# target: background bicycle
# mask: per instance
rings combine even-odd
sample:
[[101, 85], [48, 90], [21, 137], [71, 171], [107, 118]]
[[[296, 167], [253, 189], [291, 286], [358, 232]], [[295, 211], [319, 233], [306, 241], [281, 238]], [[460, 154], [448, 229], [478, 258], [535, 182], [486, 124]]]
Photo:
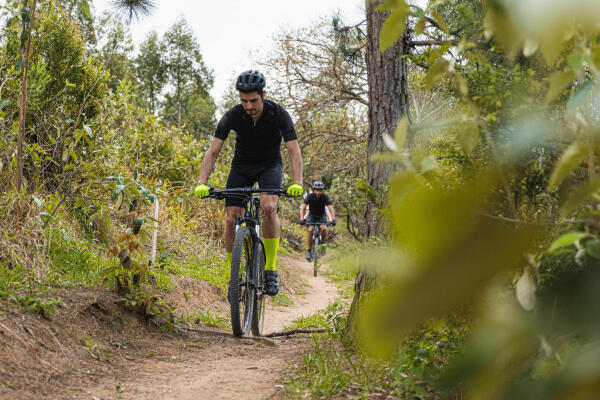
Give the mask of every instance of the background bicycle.
[[300, 223], [308, 227], [311, 226], [315, 227], [312, 234], [312, 246], [309, 253], [309, 261], [313, 261], [314, 274], [315, 278], [318, 274], [318, 271], [320, 264], [319, 262], [321, 257], [325, 256], [326, 247], [322, 240], [321, 229], [320, 231], [319, 226], [323, 225], [330, 226], [334, 224], [331, 222], [324, 223], [316, 222], [308, 222], [304, 221]]

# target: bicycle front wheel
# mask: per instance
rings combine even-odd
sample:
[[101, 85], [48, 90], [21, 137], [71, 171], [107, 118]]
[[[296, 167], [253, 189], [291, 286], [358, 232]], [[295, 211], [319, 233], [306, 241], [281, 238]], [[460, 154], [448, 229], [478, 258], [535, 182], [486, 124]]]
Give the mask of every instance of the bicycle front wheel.
[[254, 288], [252, 284], [252, 268], [254, 248], [254, 241], [249, 227], [239, 227], [235, 236], [233, 245], [231, 265], [231, 275], [229, 293], [232, 329], [235, 336], [239, 337], [248, 333], [250, 327], [254, 298]]
[[314, 271], [314, 275], [316, 278], [318, 271], [318, 262], [320, 255], [320, 238], [317, 234], [313, 239], [313, 257]]
[[254, 336], [261, 336], [263, 328], [266, 298], [265, 287], [265, 255], [262, 241], [258, 240], [255, 245], [255, 257], [254, 268], [256, 279], [256, 287], [253, 308], [251, 329]]

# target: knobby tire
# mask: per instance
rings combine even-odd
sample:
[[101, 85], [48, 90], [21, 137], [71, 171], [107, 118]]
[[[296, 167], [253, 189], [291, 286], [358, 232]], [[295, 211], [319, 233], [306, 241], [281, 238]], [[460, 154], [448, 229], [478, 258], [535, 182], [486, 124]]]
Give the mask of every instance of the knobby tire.
[[230, 294], [230, 301], [231, 321], [233, 334], [238, 337], [242, 336], [248, 333], [252, 317], [254, 298], [255, 297], [253, 288], [247, 283], [251, 276], [254, 248], [253, 238], [249, 227], [238, 227], [233, 244], [231, 265]]
[[263, 330], [266, 299], [265, 288], [265, 261], [266, 263], [264, 248], [262, 241], [258, 240], [255, 244], [254, 270], [257, 274], [256, 285], [257, 290], [254, 291], [254, 298], [251, 328], [253, 336], [261, 336]]
[[[320, 244], [320, 240], [319, 235], [315, 235], [313, 239], [313, 253], [314, 273], [314, 277], [316, 277], [318, 273], [318, 261], [320, 254], [320, 247], [319, 249]], [[314, 228], [319, 230], [319, 227]]]

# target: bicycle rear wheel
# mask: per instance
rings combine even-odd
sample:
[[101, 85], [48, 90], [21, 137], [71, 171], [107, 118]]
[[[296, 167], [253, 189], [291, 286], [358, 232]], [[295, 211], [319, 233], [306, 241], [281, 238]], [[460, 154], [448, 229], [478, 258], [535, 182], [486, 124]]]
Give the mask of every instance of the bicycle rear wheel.
[[250, 283], [254, 249], [254, 241], [249, 227], [239, 227], [235, 236], [233, 245], [231, 265], [231, 275], [229, 293], [232, 329], [235, 336], [243, 336], [249, 332], [254, 299], [254, 289]]
[[318, 262], [320, 255], [321, 251], [319, 247], [320, 245], [320, 237], [319, 235], [315, 235], [313, 239], [313, 258], [314, 272], [314, 276], [316, 277], [318, 273], [318, 266], [319, 266]]
[[254, 263], [256, 274], [256, 287], [253, 306], [252, 321], [251, 328], [253, 336], [261, 336], [263, 328], [266, 299], [265, 288], [265, 255], [262, 241], [258, 240], [255, 245], [255, 265]]

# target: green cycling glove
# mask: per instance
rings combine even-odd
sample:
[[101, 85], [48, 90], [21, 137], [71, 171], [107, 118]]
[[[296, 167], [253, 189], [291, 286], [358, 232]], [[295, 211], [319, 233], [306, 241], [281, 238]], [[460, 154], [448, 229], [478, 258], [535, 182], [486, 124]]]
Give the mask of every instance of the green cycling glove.
[[297, 184], [293, 184], [287, 188], [287, 194], [293, 196], [298, 196], [302, 195], [303, 191], [303, 189], [301, 185]]
[[200, 184], [194, 188], [194, 194], [196, 197], [203, 198], [208, 196], [209, 195], [210, 187], [204, 184]]

